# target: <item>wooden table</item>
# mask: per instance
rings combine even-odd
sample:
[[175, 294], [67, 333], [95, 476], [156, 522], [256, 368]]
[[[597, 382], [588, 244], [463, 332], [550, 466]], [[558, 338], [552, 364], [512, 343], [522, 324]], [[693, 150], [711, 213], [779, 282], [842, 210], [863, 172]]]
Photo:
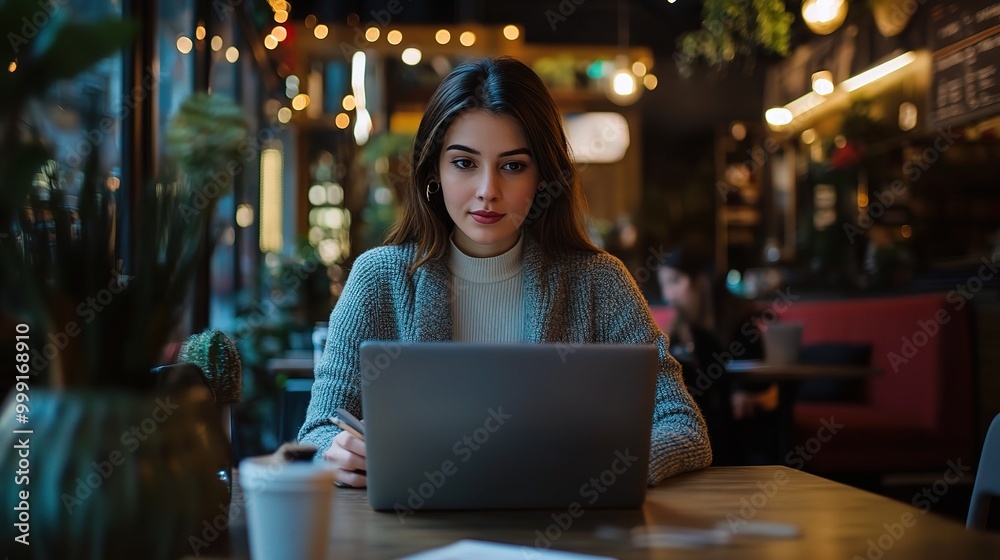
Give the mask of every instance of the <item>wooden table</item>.
[[[550, 548], [627, 559], [780, 559], [851, 560], [857, 558], [979, 560], [1000, 558], [1000, 535], [968, 531], [959, 523], [905, 504], [780, 465], [749, 467], [719, 467], [677, 476], [650, 490], [642, 510], [585, 510], [566, 530], [557, 529], [552, 517], [567, 510], [419, 512], [401, 524], [394, 513], [375, 512], [368, 506], [364, 490], [337, 489], [333, 505], [333, 521], [328, 534], [332, 548], [328, 558], [365, 559], [391, 559], [450, 544], [456, 540], [470, 538], [525, 546], [523, 558], [530, 558], [539, 534], [557, 535]], [[799, 527], [801, 537], [788, 539], [736, 536], [730, 544], [696, 548], [636, 548], [629, 532], [667, 524], [707, 528], [728, 519], [738, 526], [743, 520], [790, 523]], [[246, 531], [241, 503], [234, 502], [232, 527], [233, 558], [247, 558]]]

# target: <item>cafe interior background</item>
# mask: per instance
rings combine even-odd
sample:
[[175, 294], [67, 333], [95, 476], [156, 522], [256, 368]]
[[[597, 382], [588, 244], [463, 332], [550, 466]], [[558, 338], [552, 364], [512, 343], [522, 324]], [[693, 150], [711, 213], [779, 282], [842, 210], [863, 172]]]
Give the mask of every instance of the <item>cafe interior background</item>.
[[[203, 254], [175, 341], [211, 327], [234, 339], [242, 362], [242, 395], [233, 408], [233, 459], [272, 451], [292, 437], [305, 412], [316, 331], [338, 299], [355, 256], [378, 244], [398, 213], [411, 144], [423, 107], [442, 77], [464, 59], [507, 54], [528, 63], [545, 81], [563, 113], [589, 205], [592, 239], [627, 263], [653, 307], [663, 307], [654, 269], [657, 258], [680, 244], [708, 249], [733, 295], [770, 305], [778, 293], [792, 294], [794, 319], [821, 324], [837, 308], [857, 310], [837, 337], [867, 336], [874, 349], [871, 364], [884, 370], [851, 402], [808, 403], [817, 416], [835, 410], [846, 432], [821, 454], [841, 461], [794, 457], [802, 467], [903, 499], [946, 468], [945, 453], [974, 465], [988, 422], [1000, 409], [996, 262], [1000, 259], [1000, 194], [995, 173], [1000, 156], [1000, 83], [996, 75], [1000, 18], [990, 1], [824, 0], [747, 2], [739, 0], [363, 1], [204, 0], [146, 1], [72, 0], [13, 27], [28, 39], [59, 21], [131, 20], [135, 37], [113, 55], [40, 93], [19, 122], [51, 147], [51, 164], [32, 175], [31, 194], [0, 243], [25, 242], [54, 228], [46, 205], [57, 200], [71, 207], [83, 188], [87, 162], [97, 160], [101, 199], [111, 206], [115, 229], [111, 250], [127, 275], [139, 249], [141, 186], [168, 171], [169, 130], [183, 103], [199, 91], [231, 98], [246, 122], [245, 147], [224, 169], [233, 187], [215, 204]], [[964, 519], [971, 476], [933, 507]], [[32, 65], [16, 56], [3, 61], [8, 81]]]

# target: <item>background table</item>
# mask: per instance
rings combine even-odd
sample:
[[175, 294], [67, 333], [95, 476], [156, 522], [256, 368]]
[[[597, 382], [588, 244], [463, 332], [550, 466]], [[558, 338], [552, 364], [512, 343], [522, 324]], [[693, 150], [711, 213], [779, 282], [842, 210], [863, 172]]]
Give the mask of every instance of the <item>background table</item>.
[[[869, 548], [882, 553], [881, 558], [973, 560], [1000, 558], [1000, 535], [968, 531], [959, 523], [898, 502], [796, 470], [778, 466], [712, 468], [675, 477], [650, 490], [642, 510], [586, 510], [553, 543], [551, 548], [627, 559], [788, 559], [845, 560], [868, 557]], [[329, 558], [372, 559], [396, 558], [470, 538], [534, 547], [538, 531], [542, 533], [554, 523], [552, 517], [567, 510], [420, 512], [401, 523], [394, 513], [375, 512], [368, 506], [364, 490], [338, 489], [334, 499], [333, 521], [328, 534], [332, 548]], [[771, 521], [796, 524], [802, 535], [794, 539], [739, 537], [729, 545], [689, 549], [648, 549], [632, 547], [629, 530], [666, 524], [705, 528], [728, 518], [732, 520]], [[245, 513], [238, 494], [234, 503], [232, 538], [235, 558], [246, 558]], [[599, 528], [610, 537], [598, 537]]]
[[726, 372], [731, 378], [737, 380], [757, 382], [800, 382], [813, 379], [852, 379], [873, 377], [880, 374], [880, 370], [875, 368], [851, 365], [786, 364], [773, 364], [757, 360], [733, 360], [726, 365]]
[[726, 365], [726, 373], [732, 380], [759, 383], [777, 383], [779, 391], [777, 414], [780, 425], [774, 443], [773, 454], [767, 462], [782, 462], [795, 445], [795, 419], [794, 408], [800, 384], [804, 381], [823, 379], [862, 379], [880, 375], [881, 371], [876, 368], [852, 365], [782, 364], [773, 364], [758, 360], [733, 360]]

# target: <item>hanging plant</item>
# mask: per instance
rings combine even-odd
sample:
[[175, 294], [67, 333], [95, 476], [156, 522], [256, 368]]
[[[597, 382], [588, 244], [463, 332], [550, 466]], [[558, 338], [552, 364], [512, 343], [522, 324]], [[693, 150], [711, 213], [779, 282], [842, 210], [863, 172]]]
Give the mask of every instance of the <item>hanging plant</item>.
[[702, 61], [713, 69], [720, 70], [736, 59], [753, 57], [759, 49], [782, 56], [787, 56], [790, 46], [790, 26], [795, 17], [786, 10], [783, 0], [704, 0], [702, 14], [703, 20], [700, 30], [687, 33], [679, 37], [674, 57], [681, 75], [689, 76], [697, 62]]

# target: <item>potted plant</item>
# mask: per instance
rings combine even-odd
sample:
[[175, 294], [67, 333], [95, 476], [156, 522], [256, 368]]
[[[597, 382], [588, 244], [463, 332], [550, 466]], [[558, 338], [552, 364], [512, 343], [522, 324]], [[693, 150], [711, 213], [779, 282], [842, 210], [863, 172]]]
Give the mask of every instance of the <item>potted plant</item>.
[[[6, 450], [0, 458], [0, 470], [11, 474], [0, 486], [7, 543], [36, 558], [175, 558], [190, 550], [189, 540], [203, 536], [205, 523], [213, 524], [229, 497], [217, 474], [228, 447], [211, 398], [197, 391], [184, 394], [159, 392], [153, 370], [184, 313], [191, 281], [207, 249], [207, 229], [217, 200], [229, 185], [209, 183], [214, 166], [236, 158], [237, 143], [246, 134], [238, 106], [211, 96], [195, 96], [183, 104], [170, 132], [177, 166], [173, 177], [144, 186], [135, 216], [134, 256], [122, 266], [115, 247], [116, 211], [113, 188], [94, 156], [85, 161], [81, 191], [74, 206], [61, 187], [59, 169], [43, 142], [25, 124], [24, 107], [58, 80], [69, 79], [131, 41], [132, 23], [116, 20], [76, 23], [53, 16], [49, 25], [17, 52], [17, 69], [0, 74], [0, 302], [0, 331], [5, 340], [4, 363], [16, 365], [16, 377], [0, 413], [0, 444]], [[40, 5], [30, 0], [9, 0], [0, 7], [0, 28], [8, 38], [36, 15]]]

